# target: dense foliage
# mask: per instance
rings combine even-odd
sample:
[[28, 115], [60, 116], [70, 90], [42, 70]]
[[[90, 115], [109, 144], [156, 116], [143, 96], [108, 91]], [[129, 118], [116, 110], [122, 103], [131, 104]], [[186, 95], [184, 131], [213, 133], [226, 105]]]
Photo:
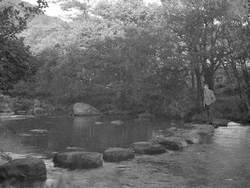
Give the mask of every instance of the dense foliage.
[[16, 36], [25, 29], [26, 25], [30, 18], [37, 14], [42, 13], [42, 8], [46, 7], [46, 1], [38, 0], [38, 6], [31, 6], [19, 1], [14, 1], [0, 0], [0, 18], [1, 16], [0, 25], [0, 90], [3, 90], [3, 92], [7, 92], [17, 81], [23, 78], [34, 71], [34, 66], [30, 64], [31, 59], [31, 55], [27, 46], [25, 46], [22, 39]]
[[[69, 22], [43, 15], [35, 17], [28, 25], [28, 27], [22, 34], [25, 44], [28, 44], [38, 60], [36, 65], [37, 71], [35, 75], [18, 83], [12, 93], [46, 98], [57, 104], [62, 103], [70, 104], [80, 100], [93, 104], [103, 110], [122, 110], [149, 111], [154, 113], [183, 116], [193, 108], [202, 106], [202, 86], [206, 81], [213, 90], [216, 72], [221, 69], [225, 71], [229, 78], [234, 77], [244, 104], [249, 110], [250, 98], [249, 85], [250, 81], [247, 62], [249, 61], [249, 21], [245, 15], [233, 10], [237, 9], [238, 5], [221, 0], [196, 0], [162, 1], [162, 5], [156, 4], [146, 5], [140, 0], [120, 0], [113, 2], [101, 1], [94, 6], [76, 1], [67, 2], [63, 1], [62, 7], [65, 11], [76, 7], [80, 13]], [[24, 52], [24, 48], [18, 48]]]

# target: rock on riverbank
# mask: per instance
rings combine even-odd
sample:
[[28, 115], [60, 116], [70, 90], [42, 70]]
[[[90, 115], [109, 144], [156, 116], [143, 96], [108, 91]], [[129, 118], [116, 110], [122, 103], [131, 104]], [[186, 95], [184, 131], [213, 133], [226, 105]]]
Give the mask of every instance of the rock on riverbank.
[[37, 180], [42, 181], [46, 180], [47, 175], [46, 174], [46, 168], [45, 164], [42, 159], [35, 158], [31, 157], [24, 157], [26, 158], [15, 159], [11, 161], [5, 163], [0, 166], [0, 182], [1, 182], [14, 178], [17, 180], [22, 181], [28, 181], [33, 180], [31, 181]]
[[102, 113], [94, 107], [88, 104], [82, 103], [75, 103], [73, 106], [73, 114], [76, 116], [82, 116], [95, 115], [99, 115]]

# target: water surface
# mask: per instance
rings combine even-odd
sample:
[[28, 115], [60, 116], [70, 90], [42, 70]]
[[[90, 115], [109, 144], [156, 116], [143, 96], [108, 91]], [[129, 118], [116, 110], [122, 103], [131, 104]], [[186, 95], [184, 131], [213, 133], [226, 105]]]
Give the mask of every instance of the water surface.
[[[5, 144], [3, 150], [11, 152], [23, 152], [21, 153], [30, 152], [44, 154], [56, 151], [77, 150], [82, 149], [80, 150], [89, 151], [102, 152], [109, 147], [129, 147], [133, 142], [140, 141], [146, 141], [152, 138], [154, 135], [159, 133], [163, 130], [172, 126], [179, 126], [182, 124], [166, 121], [139, 121], [132, 119], [123, 119], [124, 124], [118, 125], [111, 124], [115, 117], [59, 117], [45, 117], [41, 118], [9, 121], [3, 122], [0, 138]], [[12, 148], [14, 144], [16, 147]], [[40, 129], [41, 133], [38, 133]]]
[[[70, 185], [69, 187], [102, 188], [191, 188], [245, 188], [250, 187], [250, 126], [229, 126], [216, 129], [214, 135], [205, 143], [192, 145], [180, 152], [167, 153], [155, 156], [143, 155], [136, 156], [134, 160], [116, 164], [112, 163], [105, 163], [102, 168], [91, 170], [81, 170], [69, 171], [65, 169], [57, 168], [53, 167], [53, 162], [49, 159], [45, 160], [48, 172], [48, 177], [47, 184], [54, 182], [60, 177], [67, 177], [63, 180]], [[71, 149], [81, 149], [87, 151], [96, 151], [101, 152], [106, 148], [115, 146], [128, 147], [132, 142], [148, 140], [155, 136], [162, 134], [167, 134], [166, 129], [172, 126], [183, 126], [181, 122], [157, 121], [145, 121], [143, 122], [131, 119], [125, 119], [123, 125], [113, 125], [109, 122], [115, 118], [88, 117], [80, 118], [56, 117], [42, 118], [4, 122], [1, 127], [0, 134], [0, 140], [1, 146], [4, 151], [10, 151], [16, 153], [32, 153], [32, 155], [45, 156], [49, 153], [55, 151], [65, 151]], [[43, 129], [48, 131], [46, 134], [30, 133], [31, 129]], [[33, 188], [38, 185], [17, 184], [21, 187]], [[39, 184], [40, 187], [44, 187], [44, 184]]]

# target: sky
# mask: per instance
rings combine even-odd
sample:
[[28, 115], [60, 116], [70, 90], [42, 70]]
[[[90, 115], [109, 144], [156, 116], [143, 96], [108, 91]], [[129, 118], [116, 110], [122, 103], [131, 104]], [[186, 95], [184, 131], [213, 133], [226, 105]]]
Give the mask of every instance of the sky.
[[[76, 10], [66, 11], [62, 10], [59, 4], [57, 3], [53, 3], [53, 0], [47, 0], [49, 7], [45, 10], [45, 14], [49, 16], [57, 17], [65, 21], [69, 21], [69, 18], [72, 17], [78, 13], [78, 11]], [[143, 0], [146, 4], [151, 3], [160, 3], [160, 0]], [[32, 4], [36, 4], [36, 1], [38, 0], [22, 0], [28, 2]], [[95, 2], [95, 3], [100, 0], [91, 0], [91, 2]], [[78, 1], [82, 2], [80, 1], [84, 2], [84, 0], [78, 0]]]

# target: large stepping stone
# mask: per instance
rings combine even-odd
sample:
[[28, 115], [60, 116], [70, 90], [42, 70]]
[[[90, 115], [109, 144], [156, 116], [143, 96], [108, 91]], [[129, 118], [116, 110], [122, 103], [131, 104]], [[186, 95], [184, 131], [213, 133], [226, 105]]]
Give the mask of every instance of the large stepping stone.
[[148, 142], [135, 142], [137, 143], [133, 143], [132, 148], [134, 149], [135, 153], [142, 154], [149, 154], [151, 155], [164, 153], [166, 152], [165, 148], [161, 145], [156, 143]]
[[53, 159], [54, 165], [58, 167], [73, 169], [84, 169], [97, 168], [103, 166], [102, 154], [94, 152], [87, 152], [76, 151], [72, 152], [56, 153], [55, 152]]
[[165, 137], [161, 136], [156, 139], [156, 142], [162, 145], [167, 149], [170, 150], [182, 150], [183, 148], [188, 146], [187, 142], [182, 138], [178, 137], [170, 136], [172, 137]]
[[36, 181], [34, 180], [41, 181], [45, 181], [47, 177], [46, 167], [44, 161], [41, 159], [31, 157], [27, 157], [25, 158], [15, 159], [11, 161], [5, 163], [0, 166], [0, 182], [2, 182], [7, 180], [14, 179], [13, 178], [20, 181]]
[[135, 156], [134, 152], [132, 151], [134, 150], [123, 148], [110, 148], [106, 150], [105, 150], [103, 154], [103, 157], [104, 161], [111, 162], [116, 162], [125, 161], [131, 159], [133, 159]]

